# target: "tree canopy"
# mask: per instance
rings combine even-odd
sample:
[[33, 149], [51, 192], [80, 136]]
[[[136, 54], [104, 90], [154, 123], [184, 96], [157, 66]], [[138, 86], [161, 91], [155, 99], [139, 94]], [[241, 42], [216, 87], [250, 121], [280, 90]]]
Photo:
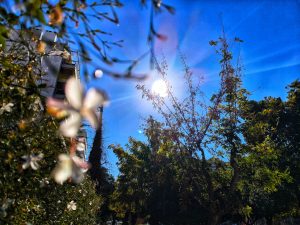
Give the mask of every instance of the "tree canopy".
[[228, 221], [249, 224], [254, 224], [258, 221], [265, 221], [268, 225], [286, 218], [299, 216], [298, 171], [298, 132], [296, 128], [299, 118], [298, 106], [299, 84], [298, 79], [288, 87], [288, 96], [286, 102], [278, 98], [268, 97], [260, 101], [249, 100], [250, 93], [243, 88], [241, 64], [237, 58], [237, 66], [233, 66], [233, 56], [229, 50], [227, 39], [224, 36], [210, 43], [221, 57], [220, 62], [220, 88], [211, 98], [209, 103], [200, 100], [204, 97], [199, 85], [192, 81], [192, 75], [183, 56], [184, 74], [187, 93], [185, 97], [179, 99], [169, 83], [167, 73], [168, 67], [164, 59], [161, 64], [156, 61], [156, 69], [168, 86], [168, 96], [164, 98], [152, 92], [142, 85], [136, 87], [142, 91], [144, 97], [151, 102], [161, 116], [161, 120], [155, 120], [152, 116], [146, 121], [144, 131], [148, 141], [143, 142], [130, 138], [129, 143], [126, 150], [116, 144], [111, 146], [119, 160], [120, 174], [117, 179], [111, 201], [111, 207], [125, 223], [135, 224], [131, 221], [147, 221], [151, 224], [220, 224]]

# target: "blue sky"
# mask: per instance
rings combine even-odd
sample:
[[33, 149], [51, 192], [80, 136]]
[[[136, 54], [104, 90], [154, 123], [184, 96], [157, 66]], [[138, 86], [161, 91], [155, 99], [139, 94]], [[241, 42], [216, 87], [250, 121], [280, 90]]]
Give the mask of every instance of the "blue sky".
[[[213, 49], [207, 42], [217, 39], [222, 34], [222, 22], [224, 26], [226, 35], [230, 41], [237, 36], [245, 42], [240, 46], [234, 44], [231, 51], [236, 52], [240, 51], [244, 67], [244, 74], [243, 79], [244, 85], [252, 94], [251, 98], [258, 100], [268, 96], [272, 96], [286, 98], [286, 86], [294, 80], [300, 77], [300, 1], [295, 0], [283, 1], [279, 0], [257, 1], [246, 1], [188, 0], [169, 1], [165, 0], [164, 3], [172, 5], [176, 8], [176, 15], [165, 13], [158, 15], [155, 19], [155, 25], [158, 31], [168, 36], [168, 40], [164, 42], [157, 42], [155, 46], [158, 54], [164, 54], [169, 64], [170, 70], [170, 77], [178, 95], [184, 92], [180, 84], [183, 75], [181, 71], [182, 67], [179, 62], [177, 48], [178, 46], [186, 57], [188, 64], [194, 72], [194, 76], [204, 76], [203, 90], [209, 94], [217, 90], [218, 86], [218, 73], [219, 69], [218, 58]], [[91, 84], [106, 90], [110, 97], [111, 105], [104, 110], [104, 142], [105, 146], [112, 144], [126, 145], [129, 135], [144, 141], [143, 135], [139, 131], [144, 118], [154, 113], [149, 103], [141, 99], [140, 95], [135, 88], [137, 83], [132, 81], [116, 80], [105, 76]], [[117, 11], [120, 18], [120, 26], [104, 22], [101, 26], [104, 30], [110, 31], [114, 34], [110, 38], [115, 40], [124, 39], [124, 47], [113, 49], [110, 54], [126, 59], [133, 59], [144, 53], [148, 47], [146, 42], [149, 24], [149, 10], [141, 8], [138, 0], [123, 1], [125, 6]], [[149, 70], [149, 62], [146, 58], [138, 67], [136, 71], [151, 72], [151, 77], [145, 84], [150, 85], [157, 75]], [[117, 175], [116, 159], [114, 155], [107, 150], [108, 167], [113, 174]], [[101, 62], [96, 61], [93, 63], [101, 65]], [[116, 70], [122, 70], [117, 65]]]

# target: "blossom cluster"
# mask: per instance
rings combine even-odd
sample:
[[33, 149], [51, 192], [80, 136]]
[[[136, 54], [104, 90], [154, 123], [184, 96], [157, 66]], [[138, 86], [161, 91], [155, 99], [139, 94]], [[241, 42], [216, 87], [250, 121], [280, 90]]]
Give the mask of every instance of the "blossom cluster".
[[[71, 138], [71, 144], [69, 154], [60, 154], [58, 157], [58, 162], [51, 174], [56, 183], [62, 184], [67, 181], [71, 181], [75, 183], [79, 183], [83, 180], [85, 171], [86, 173], [90, 166], [84, 159], [76, 156], [76, 151], [84, 151], [85, 147], [84, 143], [76, 140], [83, 119], [87, 120], [93, 128], [98, 129], [99, 120], [96, 111], [98, 107], [103, 106], [107, 103], [107, 97], [105, 93], [94, 88], [90, 88], [86, 93], [83, 87], [79, 80], [73, 77], [67, 80], [65, 87], [65, 92], [66, 100], [53, 99], [52, 97], [48, 98], [46, 104], [48, 113], [53, 116], [59, 119], [63, 119], [60, 125], [59, 131], [65, 138]], [[22, 156], [23, 161], [22, 170], [30, 169], [37, 170], [40, 168], [40, 163], [44, 156], [41, 152], [40, 154], [30, 154]], [[13, 103], [7, 103], [0, 107], [0, 114], [12, 111]], [[72, 205], [71, 209], [74, 209]]]
[[[60, 131], [63, 136], [75, 139], [83, 119], [85, 119], [97, 130], [99, 122], [96, 112], [97, 107], [105, 105], [107, 102], [107, 98], [105, 93], [94, 88], [89, 89], [84, 95], [84, 89], [78, 79], [72, 77], [66, 82], [65, 91], [66, 101], [50, 98], [47, 101], [47, 109], [50, 114], [58, 118], [66, 117], [60, 125]], [[82, 159], [75, 155], [76, 147], [80, 150], [83, 148], [82, 143], [78, 143], [78, 147], [76, 142], [72, 142], [69, 155], [65, 154], [60, 154], [58, 158], [59, 160], [58, 164], [52, 173], [54, 179], [57, 183], [61, 184], [70, 179], [74, 182], [77, 183], [81, 182], [83, 178], [83, 174], [89, 169], [89, 164]]]

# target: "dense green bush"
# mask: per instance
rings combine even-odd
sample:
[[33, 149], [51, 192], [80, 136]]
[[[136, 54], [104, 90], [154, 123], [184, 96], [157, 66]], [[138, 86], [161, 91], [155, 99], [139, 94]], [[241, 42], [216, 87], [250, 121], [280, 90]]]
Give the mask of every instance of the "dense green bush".
[[38, 55], [32, 54], [27, 61], [23, 60], [22, 51], [10, 52], [9, 53], [1, 51], [0, 56], [1, 65], [0, 72], [0, 187], [0, 224], [96, 224], [96, 214], [102, 202], [101, 198], [96, 194], [93, 182], [87, 178], [81, 183], [76, 185], [68, 182], [63, 185], [56, 184], [51, 177], [51, 173], [57, 162], [57, 158], [60, 153], [66, 153], [69, 145], [69, 140], [62, 137], [58, 132], [58, 121], [53, 120], [45, 111], [44, 97], [40, 95], [40, 91], [37, 82], [41, 75], [38, 69]]

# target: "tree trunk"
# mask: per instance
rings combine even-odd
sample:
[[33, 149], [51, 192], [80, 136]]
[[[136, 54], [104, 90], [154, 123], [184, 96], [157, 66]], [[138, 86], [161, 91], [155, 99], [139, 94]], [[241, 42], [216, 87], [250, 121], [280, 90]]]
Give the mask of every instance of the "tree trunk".
[[116, 221], [115, 216], [113, 216], [112, 221], [112, 225], [116, 225]]
[[217, 212], [217, 210], [213, 209], [210, 214], [209, 221], [208, 220], [209, 224], [207, 225], [218, 225], [220, 222], [220, 217], [221, 219], [220, 213]]
[[96, 181], [96, 184], [99, 185], [101, 180], [101, 166], [102, 150], [103, 152], [102, 145], [102, 121], [103, 107], [100, 107], [99, 127], [97, 128], [93, 142], [92, 148], [89, 156], [89, 160], [88, 160], [91, 165], [91, 169], [89, 171], [90, 175], [92, 180]]
[[219, 217], [216, 215], [212, 215], [210, 219], [209, 225], [218, 225], [219, 223]]
[[266, 224], [269, 225], [273, 225], [273, 218], [271, 217], [267, 217], [266, 220]]
[[127, 212], [126, 211], [125, 216], [122, 221], [122, 224], [125, 225], [132, 225], [130, 224], [129, 223], [129, 213]]

